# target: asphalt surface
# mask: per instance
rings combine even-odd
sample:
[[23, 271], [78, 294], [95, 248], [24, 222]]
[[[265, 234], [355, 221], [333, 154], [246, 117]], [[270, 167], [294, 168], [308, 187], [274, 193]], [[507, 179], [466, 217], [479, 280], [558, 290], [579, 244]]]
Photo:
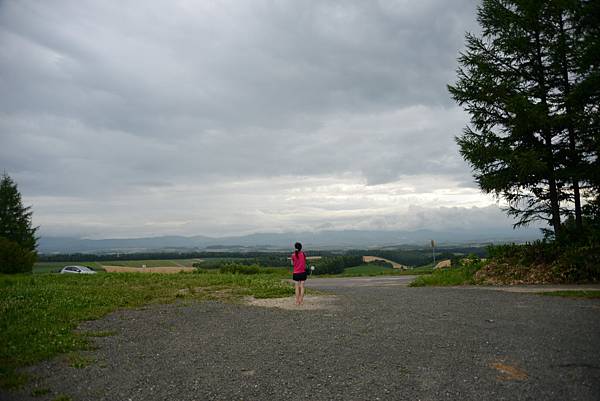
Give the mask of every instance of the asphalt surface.
[[[62, 393], [74, 400], [453, 400], [600, 400], [600, 301], [569, 299], [528, 294], [454, 288], [412, 288], [375, 281], [370, 286], [310, 280], [308, 286], [330, 289], [337, 297], [332, 310], [287, 310], [213, 302], [166, 305], [119, 311], [97, 321], [84, 323], [82, 330], [114, 330], [115, 335], [94, 339], [98, 349], [87, 353], [95, 361], [84, 368], [71, 368], [62, 357], [28, 369], [38, 377], [23, 393], [0, 394], [1, 399], [28, 400], [52, 400]], [[34, 388], [51, 390], [48, 394], [36, 397], [28, 396]]]

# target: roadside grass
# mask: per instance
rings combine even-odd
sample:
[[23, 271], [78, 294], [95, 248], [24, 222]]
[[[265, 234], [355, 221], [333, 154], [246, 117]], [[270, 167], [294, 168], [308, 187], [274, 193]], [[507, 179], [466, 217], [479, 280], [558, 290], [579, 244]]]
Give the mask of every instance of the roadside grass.
[[539, 295], [552, 296], [574, 298], [600, 299], [600, 290], [566, 290], [564, 291], [560, 291], [542, 292], [538, 293]]
[[89, 338], [95, 335], [111, 335], [107, 333], [78, 333], [74, 330], [82, 321], [98, 319], [119, 308], [137, 307], [147, 304], [172, 302], [178, 299], [221, 299], [234, 301], [250, 295], [259, 298], [285, 297], [293, 294], [295, 290], [287, 283], [283, 283], [279, 274], [238, 275], [213, 273], [144, 274], [133, 273], [112, 273], [92, 275], [65, 275], [47, 274], [25, 275], [0, 275], [0, 386], [6, 388], [18, 388], [27, 380], [17, 369], [64, 353], [88, 349], [90, 345]]
[[413, 287], [434, 286], [451, 286], [458, 285], [475, 284], [475, 274], [481, 267], [481, 263], [473, 263], [473, 264], [465, 266], [435, 270], [430, 274], [422, 275], [416, 278], [409, 286]]

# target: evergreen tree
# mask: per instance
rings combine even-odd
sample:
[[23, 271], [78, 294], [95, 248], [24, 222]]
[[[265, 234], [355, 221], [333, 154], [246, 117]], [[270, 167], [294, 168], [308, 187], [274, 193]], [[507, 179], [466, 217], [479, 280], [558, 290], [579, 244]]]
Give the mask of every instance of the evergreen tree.
[[0, 271], [7, 272], [30, 271], [35, 260], [35, 251], [37, 244], [37, 239], [35, 236], [37, 229], [32, 227], [31, 220], [32, 212], [30, 207], [24, 207], [16, 184], [5, 172], [0, 182]]
[[593, 79], [594, 64], [589, 62], [594, 58], [586, 47], [597, 47], [597, 28], [588, 22], [592, 2], [579, 0], [484, 0], [478, 10], [478, 20], [482, 28], [482, 37], [466, 34], [466, 52], [460, 54], [457, 84], [448, 86], [452, 97], [470, 113], [471, 123], [457, 140], [462, 155], [473, 167], [475, 178], [482, 190], [506, 199], [509, 206], [508, 213], [519, 218], [517, 225], [524, 225], [536, 220], [546, 220], [557, 235], [561, 229], [561, 216], [574, 214], [579, 228], [582, 223], [582, 189], [590, 188], [597, 155], [597, 118], [593, 118], [593, 93], [597, 93], [598, 77]]
[[[585, 177], [587, 185], [582, 188], [586, 193], [589, 200], [587, 207], [583, 207], [584, 211], [587, 209], [589, 217], [596, 218], [600, 217], [598, 206], [600, 202], [600, 73], [600, 1], [584, 1], [579, 14], [580, 25], [579, 29], [581, 42], [576, 64], [578, 74], [583, 77], [573, 89], [570, 101], [579, 113], [577, 124], [583, 134], [580, 144], [583, 162], [580, 167], [580, 174]], [[593, 209], [596, 213], [590, 213]]]

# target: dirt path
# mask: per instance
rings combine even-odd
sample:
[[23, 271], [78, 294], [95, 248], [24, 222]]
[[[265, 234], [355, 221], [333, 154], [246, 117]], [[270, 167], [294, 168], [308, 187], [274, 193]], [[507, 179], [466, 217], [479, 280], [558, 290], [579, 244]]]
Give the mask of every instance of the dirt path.
[[384, 276], [362, 277], [336, 278], [311, 278], [306, 281], [306, 288], [325, 289], [333, 289], [355, 287], [373, 287], [396, 286], [407, 287], [417, 276], [412, 275], [399, 275], [395, 276]]
[[337, 309], [337, 298], [334, 296], [321, 296], [307, 295], [304, 299], [304, 303], [301, 305], [296, 305], [294, 297], [283, 298], [263, 299], [248, 298], [244, 301], [249, 305], [271, 308], [277, 308], [289, 310], [319, 310], [317, 309], [333, 310]]

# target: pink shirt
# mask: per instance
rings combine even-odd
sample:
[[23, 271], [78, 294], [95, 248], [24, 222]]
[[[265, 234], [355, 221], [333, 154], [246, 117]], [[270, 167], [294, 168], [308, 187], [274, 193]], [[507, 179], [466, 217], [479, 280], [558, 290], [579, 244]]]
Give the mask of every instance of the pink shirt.
[[296, 252], [292, 253], [292, 257], [291, 257], [293, 264], [293, 272], [294, 274], [303, 273], [306, 271], [306, 258], [305, 254], [301, 251], [299, 253], [298, 251], [298, 256], [296, 256]]

